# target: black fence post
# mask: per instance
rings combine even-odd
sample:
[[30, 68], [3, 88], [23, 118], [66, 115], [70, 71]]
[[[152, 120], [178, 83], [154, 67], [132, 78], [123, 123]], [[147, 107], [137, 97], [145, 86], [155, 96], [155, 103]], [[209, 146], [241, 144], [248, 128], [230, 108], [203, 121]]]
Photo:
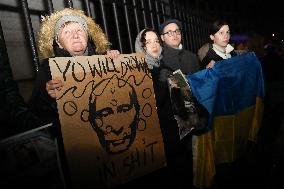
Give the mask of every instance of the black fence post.
[[26, 27], [28, 32], [28, 34], [30, 45], [32, 52], [32, 54], [34, 65], [36, 72], [38, 72], [39, 66], [39, 62], [37, 50], [35, 41], [33, 29], [31, 20], [30, 16], [29, 11], [27, 0], [21, 0], [20, 3], [21, 1], [22, 10], [24, 15]]
[[84, 0], [85, 11], [87, 16], [92, 17], [91, 12], [90, 5], [90, 1], [88, 0]]
[[133, 47], [131, 34], [130, 25], [128, 11], [127, 3], [126, 0], [123, 0], [124, 12], [125, 16], [126, 24], [128, 35], [128, 36], [130, 47], [131, 52], [133, 52]]
[[47, 0], [45, 1], [48, 9], [48, 14], [51, 15], [54, 11], [52, 0]]
[[114, 15], [115, 22], [117, 34], [119, 47], [120, 52], [123, 53], [122, 46], [121, 37], [119, 24], [117, 10], [116, 4], [114, 1], [112, 4]]
[[104, 4], [103, 0], [99, 0], [101, 11], [103, 22], [104, 31], [106, 35], [107, 38], [109, 38], [108, 30], [106, 18]]
[[68, 8], [73, 8], [73, 1], [71, 0], [66, 0], [65, 2]]

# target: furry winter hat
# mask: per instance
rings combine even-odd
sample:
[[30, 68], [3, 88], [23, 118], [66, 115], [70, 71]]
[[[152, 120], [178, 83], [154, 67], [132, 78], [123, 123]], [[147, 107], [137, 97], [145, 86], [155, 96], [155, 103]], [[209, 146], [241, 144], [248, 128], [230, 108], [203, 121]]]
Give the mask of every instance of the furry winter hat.
[[87, 32], [88, 36], [94, 43], [96, 47], [96, 52], [100, 54], [104, 54], [108, 50], [110, 49], [110, 44], [102, 30], [99, 25], [95, 23], [95, 22], [92, 18], [85, 15], [83, 11], [69, 8], [62, 9], [64, 10], [54, 12], [50, 16], [42, 17], [42, 21], [40, 29], [38, 33], [38, 40], [37, 40], [39, 51], [39, 55], [40, 59], [49, 58], [54, 56], [53, 43], [57, 34], [54, 32], [59, 32], [60, 28], [64, 23], [69, 21], [73, 21], [77, 22], [82, 25]]

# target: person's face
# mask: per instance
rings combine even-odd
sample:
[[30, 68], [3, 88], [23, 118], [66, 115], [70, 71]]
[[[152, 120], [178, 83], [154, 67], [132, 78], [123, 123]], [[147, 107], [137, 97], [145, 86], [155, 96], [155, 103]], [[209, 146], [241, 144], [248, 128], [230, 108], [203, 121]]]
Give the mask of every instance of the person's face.
[[163, 34], [161, 36], [162, 41], [163, 41], [169, 46], [173, 48], [178, 48], [181, 42], [181, 32], [177, 24], [173, 23], [171, 23], [164, 27]]
[[[100, 142], [104, 147], [106, 151], [113, 154], [122, 152], [128, 149], [133, 142], [136, 135], [137, 111], [135, 108], [134, 102], [132, 94], [131, 95], [132, 91], [129, 91], [129, 95], [126, 97], [122, 95], [117, 95], [117, 93], [112, 94], [111, 90], [109, 90], [104, 92], [102, 98], [96, 98], [96, 105], [95, 120], [97, 127], [97, 133], [99, 137]], [[121, 90], [127, 90], [125, 87]], [[102, 100], [103, 97], [106, 100]]]
[[211, 40], [213, 40], [213, 43], [217, 45], [222, 48], [226, 48], [227, 44], [228, 45], [230, 38], [230, 33], [229, 26], [227, 25], [223, 25], [218, 32], [217, 31], [214, 35], [210, 35]]
[[64, 49], [68, 51], [71, 55], [83, 55], [86, 49], [87, 45], [87, 34], [86, 32], [79, 23], [73, 22], [69, 22], [71, 23], [67, 23], [59, 32], [59, 47]]
[[160, 51], [161, 49], [160, 42], [157, 35], [154, 32], [150, 31], [148, 32], [146, 32], [145, 39], [145, 47], [144, 47], [147, 53], [148, 53], [152, 56], [156, 58], [160, 56]]

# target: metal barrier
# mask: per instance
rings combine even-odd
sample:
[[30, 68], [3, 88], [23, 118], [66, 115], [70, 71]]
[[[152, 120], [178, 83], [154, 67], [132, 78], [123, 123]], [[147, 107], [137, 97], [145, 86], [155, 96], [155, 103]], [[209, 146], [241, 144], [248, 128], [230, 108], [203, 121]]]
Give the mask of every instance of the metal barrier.
[[[190, 8], [190, 2], [178, 0], [99, 0], [82, 0], [82, 6], [86, 14], [96, 20], [102, 27], [106, 35], [112, 44], [112, 49], [117, 49], [121, 51], [121, 53], [130, 53], [134, 51], [134, 43], [137, 33], [144, 28], [149, 27], [158, 30], [158, 26], [168, 18], [174, 18], [178, 19], [182, 22], [183, 38], [183, 44], [185, 48], [197, 53], [198, 48], [205, 42], [208, 37], [207, 33], [208, 29], [206, 27], [206, 17], [200, 13]], [[32, 23], [30, 18], [30, 14], [50, 14], [54, 11], [53, 2], [52, 0], [45, 0], [44, 3], [45, 11], [33, 11], [29, 9], [27, 0], [21, 0], [20, 3], [22, 10], [23, 18], [25, 18], [26, 32], [29, 37], [29, 41], [35, 70], [38, 72], [39, 62], [35, 40]], [[64, 3], [65, 7], [73, 8], [73, 0], [65, 0]]]
[[28, 5], [27, 0], [22, 0], [20, 1], [21, 3], [22, 9], [25, 20], [26, 27], [29, 38], [31, 50], [32, 52], [33, 61], [34, 65], [36, 71], [38, 71], [39, 67], [39, 60], [36, 46], [34, 34], [31, 20], [29, 11], [28, 10]]

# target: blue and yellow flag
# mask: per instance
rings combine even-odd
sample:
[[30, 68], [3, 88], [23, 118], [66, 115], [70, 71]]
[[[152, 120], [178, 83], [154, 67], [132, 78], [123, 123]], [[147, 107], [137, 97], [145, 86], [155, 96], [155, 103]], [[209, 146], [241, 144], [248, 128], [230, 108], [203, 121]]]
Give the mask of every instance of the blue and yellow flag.
[[196, 98], [208, 111], [210, 115], [209, 122], [206, 129], [208, 132], [199, 136], [193, 136], [194, 180], [194, 185], [200, 188], [209, 187], [213, 181], [215, 173], [215, 164], [232, 162], [243, 155], [246, 150], [248, 140], [256, 141], [257, 133], [259, 129], [262, 117], [263, 110], [264, 82], [261, 65], [254, 53], [248, 53], [217, 62], [214, 67], [200, 71], [187, 77], [191, 87], [193, 94]]

